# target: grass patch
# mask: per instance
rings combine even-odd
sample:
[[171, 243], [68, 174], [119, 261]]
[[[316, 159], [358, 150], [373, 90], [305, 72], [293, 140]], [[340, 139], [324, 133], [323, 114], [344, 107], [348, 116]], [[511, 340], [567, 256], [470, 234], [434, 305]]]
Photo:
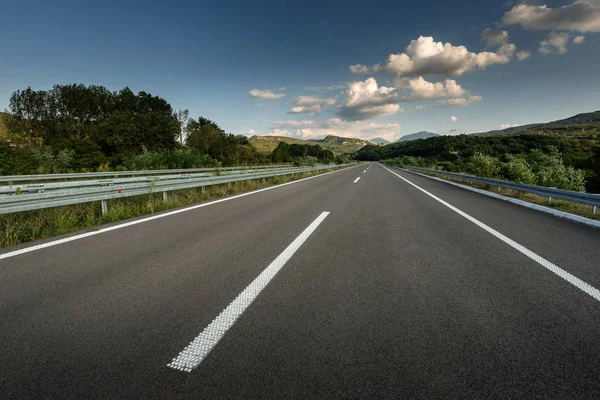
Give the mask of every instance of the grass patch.
[[203, 202], [305, 178], [344, 168], [340, 167], [328, 170], [300, 173], [269, 178], [231, 183], [231, 187], [227, 184], [208, 186], [204, 190], [197, 188], [168, 192], [167, 202], [163, 201], [163, 193], [151, 193], [147, 195], [110, 200], [107, 216], [102, 215], [100, 202], [87, 203], [11, 214], [0, 215], [0, 247], [8, 247], [35, 240], [81, 230], [103, 224], [160, 212]]

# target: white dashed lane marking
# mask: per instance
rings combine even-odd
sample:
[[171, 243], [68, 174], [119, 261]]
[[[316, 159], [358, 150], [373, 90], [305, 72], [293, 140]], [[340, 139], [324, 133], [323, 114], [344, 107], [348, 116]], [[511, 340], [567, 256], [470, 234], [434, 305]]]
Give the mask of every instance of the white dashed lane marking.
[[360, 177], [356, 178], [353, 182], [353, 183], [357, 183], [360, 179]]
[[257, 278], [256, 278], [182, 351], [167, 366], [182, 371], [189, 372], [198, 367], [210, 352], [219, 342], [236, 321], [295, 253], [325, 219], [331, 213], [323, 211]]

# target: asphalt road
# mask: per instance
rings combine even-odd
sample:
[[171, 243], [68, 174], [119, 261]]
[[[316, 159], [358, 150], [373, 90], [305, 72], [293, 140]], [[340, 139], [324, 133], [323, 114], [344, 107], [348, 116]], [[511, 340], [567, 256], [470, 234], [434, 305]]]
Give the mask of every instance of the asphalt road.
[[[600, 286], [600, 231], [404, 172], [367, 164], [265, 191], [74, 240], [18, 254], [6, 249], [0, 261], [0, 398], [124, 398], [558, 398], [600, 398], [600, 300], [594, 296]], [[172, 366], [191, 365], [189, 373]], [[20, 247], [26, 249], [49, 240]]]

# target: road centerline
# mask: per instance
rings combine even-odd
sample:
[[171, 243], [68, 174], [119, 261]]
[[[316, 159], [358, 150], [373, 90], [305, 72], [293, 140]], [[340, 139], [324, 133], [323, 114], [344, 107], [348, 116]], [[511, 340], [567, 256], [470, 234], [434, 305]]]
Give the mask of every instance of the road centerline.
[[186, 372], [190, 372], [199, 366], [207, 356], [255, 299], [302, 245], [326, 218], [331, 212], [324, 211], [262, 272], [183, 350], [167, 366], [171, 368]]
[[566, 271], [525, 247], [485, 224], [477, 219], [457, 208], [405, 178], [382, 165], [384, 169], [403, 180], [432, 198], [465, 218], [486, 231], [496, 237], [553, 273], [576, 287], [598, 301], [600, 301], [600, 291], [596, 288]]
[[357, 183], [360, 179], [360, 177], [356, 178], [353, 182], [353, 183]]

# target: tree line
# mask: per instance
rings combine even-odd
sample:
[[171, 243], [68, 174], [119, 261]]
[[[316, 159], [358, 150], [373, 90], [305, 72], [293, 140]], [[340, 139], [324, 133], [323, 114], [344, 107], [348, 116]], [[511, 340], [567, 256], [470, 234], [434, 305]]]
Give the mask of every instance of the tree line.
[[482, 136], [463, 135], [444, 136], [398, 143], [386, 146], [367, 146], [359, 150], [354, 157], [359, 160], [369, 161], [396, 159], [409, 165], [432, 167], [455, 172], [479, 173], [481, 169], [475, 167], [484, 158], [488, 165], [496, 167], [493, 177], [503, 177], [510, 180], [516, 176], [524, 181], [540, 183], [550, 181], [542, 176], [548, 171], [552, 171], [555, 176], [559, 174], [568, 175], [570, 183], [559, 183], [564, 187], [580, 187], [579, 182], [585, 185], [587, 192], [600, 193], [600, 144], [596, 137], [587, 138], [532, 134], [525, 134]]
[[335, 155], [317, 145], [304, 149], [277, 149], [270, 155], [257, 152], [246, 136], [227, 133], [216, 123], [204, 117], [191, 118], [188, 110], [174, 110], [167, 100], [143, 91], [136, 94], [128, 86], [118, 91], [110, 91], [104, 86], [76, 84], [56, 85], [51, 90], [17, 90], [12, 94], [4, 121], [9, 139], [0, 144], [0, 173], [5, 175], [41, 172], [84, 171], [115, 169], [157, 168], [185, 168], [205, 166], [230, 166], [288, 162], [313, 156], [320, 162], [332, 162]]

